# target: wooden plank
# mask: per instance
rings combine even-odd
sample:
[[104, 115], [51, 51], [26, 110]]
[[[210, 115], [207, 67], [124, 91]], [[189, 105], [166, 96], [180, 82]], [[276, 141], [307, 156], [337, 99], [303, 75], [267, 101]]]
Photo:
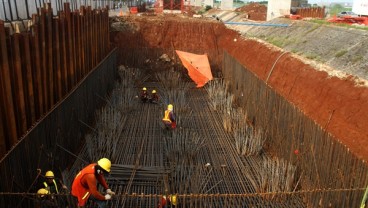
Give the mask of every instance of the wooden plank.
[[81, 26], [80, 25], [81, 35], [80, 43], [81, 49], [80, 53], [81, 61], [81, 71], [82, 77], [86, 76], [86, 65], [85, 60], [86, 52], [85, 45], [86, 47], [86, 42], [85, 38], [86, 32], [85, 27], [86, 29], [86, 19], [85, 14], [86, 16], [86, 11], [84, 6], [81, 6], [81, 14], [80, 18]]
[[60, 41], [61, 48], [60, 52], [61, 56], [61, 68], [62, 84], [62, 88], [63, 96], [67, 94], [69, 88], [68, 85], [68, 61], [67, 48], [66, 33], [67, 35], [66, 29], [67, 25], [66, 24], [65, 14], [64, 12], [60, 12], [59, 19], [60, 17], [60, 28], [61, 32]]
[[68, 61], [68, 83], [69, 87], [68, 91], [72, 89], [74, 86], [76, 82], [75, 81], [75, 71], [74, 66], [75, 68], [74, 61], [73, 44], [74, 44], [73, 27], [72, 17], [71, 16], [70, 5], [67, 1], [67, 3], [64, 3], [64, 9], [66, 18], [67, 26], [67, 43], [68, 57], [67, 55]]
[[62, 70], [61, 63], [61, 59], [62, 55], [60, 45], [61, 40], [60, 36], [59, 25], [60, 19], [55, 19], [53, 20], [54, 30], [54, 39], [55, 37], [54, 45], [54, 49], [56, 53], [55, 52], [54, 59], [54, 67], [56, 71], [56, 73], [54, 73], [54, 83], [56, 88], [55, 89], [55, 94], [56, 102], [60, 100], [63, 96], [62, 87], [62, 81], [61, 68]]
[[47, 35], [46, 33], [47, 39], [47, 44], [46, 48], [47, 60], [47, 70], [48, 86], [47, 86], [49, 90], [48, 91], [49, 95], [48, 96], [50, 106], [48, 107], [52, 108], [54, 105], [55, 101], [55, 97], [54, 93], [55, 89], [53, 78], [54, 80], [54, 75], [53, 77], [54, 72], [53, 55], [54, 55], [53, 50], [53, 26], [52, 24], [53, 20], [53, 16], [52, 12], [51, 3], [47, 3], [46, 18], [46, 22], [47, 24], [46, 29]]
[[23, 80], [21, 60], [21, 53], [20, 42], [21, 38], [22, 38], [20, 34], [17, 33], [12, 35], [12, 54], [11, 52], [12, 65], [13, 69], [11, 78], [12, 82], [13, 89], [13, 93], [15, 100], [16, 105], [15, 106], [18, 130], [18, 135], [22, 135], [23, 133], [27, 131], [27, 113], [25, 105], [25, 96], [24, 91]]
[[81, 79], [80, 67], [79, 62], [80, 57], [78, 56], [80, 55], [79, 50], [79, 41], [80, 37], [79, 24], [78, 18], [79, 20], [79, 11], [77, 11], [72, 13], [72, 18], [74, 27], [74, 33], [75, 39], [73, 46], [73, 50], [76, 55], [73, 57], [75, 57], [74, 62], [76, 67], [75, 68], [76, 82], [78, 83]]
[[21, 57], [25, 57], [22, 60], [22, 68], [24, 71], [23, 76], [25, 83], [24, 82], [25, 90], [25, 97], [27, 113], [27, 125], [28, 129], [36, 120], [35, 105], [34, 91], [33, 86], [34, 86], [32, 74], [33, 69], [32, 66], [31, 52], [30, 40], [31, 38], [29, 33], [23, 33], [22, 35], [23, 37], [21, 45]]
[[[5, 116], [4, 109], [2, 104], [0, 104], [0, 157], [1, 157], [5, 154], [6, 154], [7, 149], [6, 142], [6, 137], [7, 139], [6, 133], [4, 129], [6, 128], [5, 125]], [[1, 89], [0, 91], [0, 98], [2, 101], [4, 96]], [[2, 70], [2, 66], [0, 64], [0, 70]], [[1, 75], [0, 78], [0, 83], [2, 82], [1, 79]]]
[[1, 99], [1, 106], [2, 106], [5, 118], [5, 124], [7, 131], [6, 136], [8, 136], [4, 140], [9, 142], [10, 147], [18, 141], [18, 136], [17, 132], [14, 108], [13, 103], [13, 97], [11, 84], [10, 79], [10, 69], [9, 65], [8, 56], [6, 36], [4, 21], [0, 20], [0, 35], [1, 63], [0, 61], [1, 67], [0, 75], [1, 77], [1, 87], [2, 91], [3, 99]]
[[48, 72], [47, 53], [47, 30], [46, 26], [47, 26], [46, 16], [46, 12], [44, 8], [41, 8], [41, 15], [39, 16], [40, 20], [40, 34], [41, 54], [41, 76], [44, 102], [45, 106], [45, 110], [46, 112], [50, 109], [49, 94]]
[[86, 32], [85, 36], [87, 43], [85, 49], [86, 47], [86, 61], [87, 65], [86, 65], [88, 72], [87, 70], [87, 74], [92, 68], [92, 61], [91, 44], [91, 27], [92, 21], [91, 17], [92, 17], [91, 13], [91, 8], [92, 7], [88, 6], [86, 12]]
[[36, 14], [32, 15], [32, 20], [34, 24], [32, 27], [33, 27], [33, 40], [31, 41], [32, 51], [32, 59], [34, 60], [35, 70], [33, 70], [33, 76], [35, 93], [36, 113], [36, 118], [40, 118], [46, 111], [46, 107], [44, 101], [43, 87], [42, 74], [42, 50], [40, 38], [40, 27], [38, 23], [38, 17]]

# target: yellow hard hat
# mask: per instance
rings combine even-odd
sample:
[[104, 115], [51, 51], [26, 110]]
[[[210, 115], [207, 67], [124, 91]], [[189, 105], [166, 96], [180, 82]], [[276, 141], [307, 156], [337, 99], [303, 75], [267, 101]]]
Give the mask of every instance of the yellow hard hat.
[[173, 105], [171, 104], [169, 104], [167, 110], [168, 110], [172, 111], [173, 109]]
[[46, 194], [49, 194], [49, 191], [46, 189], [42, 188], [38, 190], [37, 193], [38, 194], [43, 195], [41, 197]]
[[110, 160], [106, 158], [101, 158], [103, 159], [100, 159], [97, 163], [99, 166], [107, 172], [110, 173], [111, 169], [111, 162]]
[[45, 175], [46, 178], [54, 178], [54, 173], [51, 171], [47, 171]]
[[176, 207], [177, 203], [177, 196], [175, 195], [171, 195], [170, 202], [171, 200], [172, 205], [175, 205]]
[[148, 89], [145, 87], [143, 87], [144, 92], [146, 90]]
[[152, 90], [152, 93], [156, 93], [156, 90]]

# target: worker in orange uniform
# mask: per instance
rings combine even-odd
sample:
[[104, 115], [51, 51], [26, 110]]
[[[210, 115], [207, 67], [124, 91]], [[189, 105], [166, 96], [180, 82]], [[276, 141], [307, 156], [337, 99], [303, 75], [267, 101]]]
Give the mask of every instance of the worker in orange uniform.
[[175, 129], [176, 127], [176, 117], [173, 111], [173, 105], [171, 104], [169, 104], [167, 108], [167, 110], [165, 110], [164, 114], [164, 118], [162, 120], [167, 130], [168, 129]]
[[145, 88], [144, 86], [141, 92], [140, 98], [143, 103], [146, 103], [148, 101], [149, 97], [147, 90], [146, 86]]
[[150, 95], [149, 102], [152, 103], [157, 104], [159, 100], [159, 98], [157, 94], [156, 90], [152, 90], [151, 97]]
[[[111, 167], [111, 161], [106, 158], [101, 158], [97, 163], [93, 163], [87, 166], [78, 173], [73, 182], [72, 187], [72, 195], [78, 198], [78, 207], [84, 207], [86, 204], [89, 198], [97, 203], [99, 208], [105, 208], [107, 205], [107, 200], [111, 199], [112, 195], [116, 194], [110, 190], [108, 186], [103, 175], [110, 173]], [[106, 190], [106, 194], [102, 195], [97, 189], [97, 182], [103, 186]]]

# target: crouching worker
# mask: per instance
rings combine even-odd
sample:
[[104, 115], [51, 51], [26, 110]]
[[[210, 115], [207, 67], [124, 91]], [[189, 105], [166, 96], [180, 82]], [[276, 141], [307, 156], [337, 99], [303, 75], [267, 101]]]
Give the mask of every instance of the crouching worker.
[[[89, 199], [93, 200], [97, 204], [99, 208], [105, 208], [107, 205], [107, 201], [111, 199], [112, 195], [116, 194], [110, 190], [105, 180], [104, 175], [110, 173], [111, 167], [111, 161], [106, 158], [101, 158], [97, 163], [93, 163], [87, 166], [78, 173], [75, 178], [72, 185], [72, 195], [78, 198], [78, 207], [84, 207]], [[97, 189], [97, 183], [101, 184], [106, 190], [106, 194], [102, 195]]]
[[141, 92], [140, 97], [140, 98], [143, 103], [146, 103], [147, 102], [149, 98], [147, 90], [146, 86], [145, 88], [144, 86]]
[[42, 188], [37, 191], [37, 198], [35, 207], [38, 208], [45, 208], [58, 207], [57, 202], [55, 198], [50, 192], [50, 191], [44, 188]]
[[164, 124], [166, 129], [175, 129], [176, 127], [176, 122], [175, 117], [176, 117], [173, 111], [173, 105], [171, 104], [169, 104], [167, 108], [167, 109], [164, 114], [164, 118], [162, 120]]
[[156, 90], [152, 90], [151, 97], [149, 98], [149, 102], [155, 104], [157, 104], [159, 100], [159, 98], [156, 92]]

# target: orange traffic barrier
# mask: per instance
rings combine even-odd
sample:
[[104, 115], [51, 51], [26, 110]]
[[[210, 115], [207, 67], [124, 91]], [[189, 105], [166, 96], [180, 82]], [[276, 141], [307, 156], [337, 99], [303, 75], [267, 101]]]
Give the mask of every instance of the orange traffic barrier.
[[136, 7], [131, 7], [130, 9], [130, 13], [133, 14], [137, 14], [138, 12], [138, 8]]

